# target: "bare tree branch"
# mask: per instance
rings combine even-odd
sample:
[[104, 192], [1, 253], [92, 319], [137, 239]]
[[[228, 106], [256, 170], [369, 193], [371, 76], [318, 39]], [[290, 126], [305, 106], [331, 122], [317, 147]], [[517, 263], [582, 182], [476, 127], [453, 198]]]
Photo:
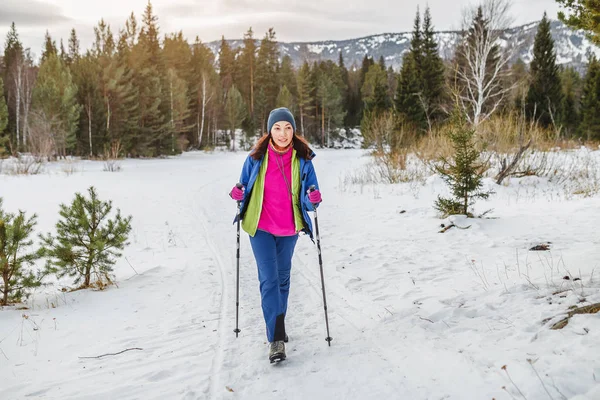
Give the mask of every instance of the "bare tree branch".
[[127, 349], [126, 349], [116, 353], [111, 353], [103, 354], [98, 356], [84, 357], [79, 357], [77, 358], [84, 359], [101, 358], [101, 357], [118, 355], [128, 351], [137, 350], [144, 350], [141, 348], [129, 348]]

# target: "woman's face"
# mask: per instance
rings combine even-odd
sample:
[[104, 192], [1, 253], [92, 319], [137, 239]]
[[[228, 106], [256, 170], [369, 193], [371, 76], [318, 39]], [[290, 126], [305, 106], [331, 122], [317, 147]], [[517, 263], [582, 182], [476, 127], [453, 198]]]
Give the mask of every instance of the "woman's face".
[[288, 146], [291, 142], [293, 137], [293, 127], [289, 122], [285, 121], [281, 121], [274, 123], [271, 130], [271, 134], [274, 142], [277, 146], [284, 148]]

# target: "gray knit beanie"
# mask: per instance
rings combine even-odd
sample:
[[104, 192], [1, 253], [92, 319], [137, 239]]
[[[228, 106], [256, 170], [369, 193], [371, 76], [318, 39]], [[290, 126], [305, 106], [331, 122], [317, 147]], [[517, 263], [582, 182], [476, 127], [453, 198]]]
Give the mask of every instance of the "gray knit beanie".
[[284, 121], [288, 122], [292, 125], [294, 133], [296, 132], [296, 125], [294, 117], [290, 111], [290, 110], [284, 107], [274, 109], [270, 112], [267, 124], [267, 133], [270, 133], [272, 128], [274, 124], [280, 121]]

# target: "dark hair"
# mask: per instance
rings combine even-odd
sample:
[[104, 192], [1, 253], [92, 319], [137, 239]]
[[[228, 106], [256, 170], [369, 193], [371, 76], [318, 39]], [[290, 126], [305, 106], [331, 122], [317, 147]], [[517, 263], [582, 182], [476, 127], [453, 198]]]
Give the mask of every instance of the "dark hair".
[[[308, 143], [303, 137], [298, 135], [295, 132], [292, 138], [293, 147], [296, 151], [298, 156], [307, 160], [311, 160], [313, 157], [313, 152], [310, 148]], [[257, 141], [252, 150], [250, 154], [251, 157], [256, 160], [260, 160], [266, 153], [268, 146], [269, 142], [271, 139], [271, 134], [266, 133]]]

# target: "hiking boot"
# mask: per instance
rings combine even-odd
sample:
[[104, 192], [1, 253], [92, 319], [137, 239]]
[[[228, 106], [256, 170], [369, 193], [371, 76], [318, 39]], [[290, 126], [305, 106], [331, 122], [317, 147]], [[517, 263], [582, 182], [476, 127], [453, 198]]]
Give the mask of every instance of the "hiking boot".
[[273, 363], [277, 361], [282, 361], [286, 359], [285, 346], [284, 341], [275, 341], [270, 343], [269, 355], [269, 359], [271, 363]]

